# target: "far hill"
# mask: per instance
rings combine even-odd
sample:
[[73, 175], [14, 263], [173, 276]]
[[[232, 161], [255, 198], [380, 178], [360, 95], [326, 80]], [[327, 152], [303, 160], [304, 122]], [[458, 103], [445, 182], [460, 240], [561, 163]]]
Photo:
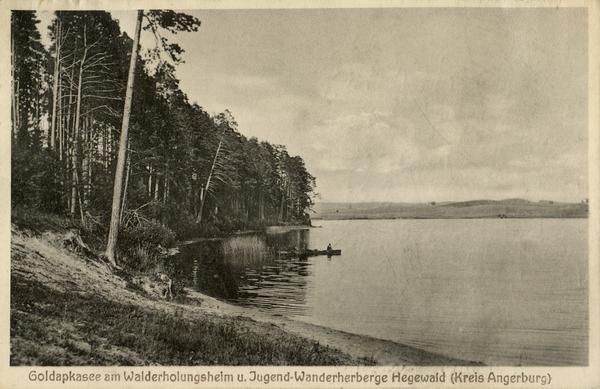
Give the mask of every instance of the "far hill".
[[333, 220], [362, 219], [433, 219], [456, 218], [588, 218], [588, 203], [564, 203], [545, 200], [534, 202], [523, 199], [507, 199], [505, 200], [476, 200], [459, 202], [423, 203], [333, 203], [322, 202], [315, 204], [312, 219]]

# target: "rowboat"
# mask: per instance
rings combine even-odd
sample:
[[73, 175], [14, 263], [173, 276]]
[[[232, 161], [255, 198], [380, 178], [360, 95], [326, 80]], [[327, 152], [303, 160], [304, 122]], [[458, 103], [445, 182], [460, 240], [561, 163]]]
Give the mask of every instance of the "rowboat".
[[319, 256], [323, 255], [332, 256], [337, 256], [341, 255], [341, 250], [318, 250], [291, 250], [287, 251], [285, 250], [279, 251], [280, 256], [297, 257]]

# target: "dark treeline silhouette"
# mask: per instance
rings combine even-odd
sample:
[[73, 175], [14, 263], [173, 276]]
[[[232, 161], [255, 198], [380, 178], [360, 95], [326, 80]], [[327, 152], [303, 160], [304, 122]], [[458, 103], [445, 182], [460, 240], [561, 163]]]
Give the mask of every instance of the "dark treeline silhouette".
[[[306, 170], [302, 157], [289, 155], [285, 147], [242, 136], [232, 114], [228, 110], [212, 117], [196, 103], [191, 103], [180, 89], [174, 69], [183, 51], [178, 45], [166, 45], [157, 27], [169, 29], [168, 22], [173, 23], [173, 15], [146, 14], [145, 30], [154, 32], [163, 46], [138, 55], [129, 128], [129, 139], [120, 212], [121, 229], [160, 225], [175, 230], [181, 238], [286, 223], [308, 223], [316, 179]], [[112, 196], [130, 58], [134, 41], [120, 30], [118, 22], [107, 12], [56, 11], [49, 29], [51, 44], [47, 49], [42, 43], [35, 11], [13, 11], [11, 22], [12, 90], [12, 207], [33, 209], [48, 213], [69, 215], [86, 227], [106, 234], [111, 213]]]

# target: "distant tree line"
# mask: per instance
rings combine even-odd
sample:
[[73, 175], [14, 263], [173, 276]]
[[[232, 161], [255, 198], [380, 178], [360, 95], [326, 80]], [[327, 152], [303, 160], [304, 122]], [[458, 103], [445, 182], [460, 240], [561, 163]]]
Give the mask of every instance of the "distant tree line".
[[[212, 117], [196, 103], [191, 103], [180, 89], [174, 70], [184, 51], [175, 44], [167, 44], [159, 29], [180, 30], [200, 22], [190, 17], [177, 20], [172, 13], [145, 13], [145, 29], [153, 32], [157, 38], [158, 46], [137, 58], [120, 213], [121, 228], [159, 222], [185, 236], [216, 229], [227, 231], [270, 224], [309, 222], [309, 211], [313, 203], [315, 179], [307, 170], [301, 157], [289, 155], [285, 147], [243, 136], [229, 110]], [[110, 215], [117, 156], [130, 58], [133, 40], [120, 30], [118, 22], [106, 11], [56, 11], [49, 29], [51, 45], [48, 49], [42, 44], [35, 11], [13, 11], [11, 17], [12, 113], [12, 207], [31, 207], [50, 213], [69, 214], [86, 225], [97, 224], [106, 229]]]

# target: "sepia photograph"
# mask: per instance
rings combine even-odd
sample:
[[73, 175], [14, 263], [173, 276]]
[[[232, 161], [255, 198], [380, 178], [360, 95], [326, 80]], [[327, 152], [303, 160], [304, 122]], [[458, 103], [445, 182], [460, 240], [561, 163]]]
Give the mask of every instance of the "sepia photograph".
[[35, 388], [53, 386], [120, 387], [445, 387], [598, 387], [598, 371], [598, 135], [598, 2], [486, 3], [316, 2], [96, 2], [75, 4], [51, 1], [37, 4], [4, 3], [3, 139], [2, 144], [5, 209], [4, 262], [5, 345], [0, 380]]

